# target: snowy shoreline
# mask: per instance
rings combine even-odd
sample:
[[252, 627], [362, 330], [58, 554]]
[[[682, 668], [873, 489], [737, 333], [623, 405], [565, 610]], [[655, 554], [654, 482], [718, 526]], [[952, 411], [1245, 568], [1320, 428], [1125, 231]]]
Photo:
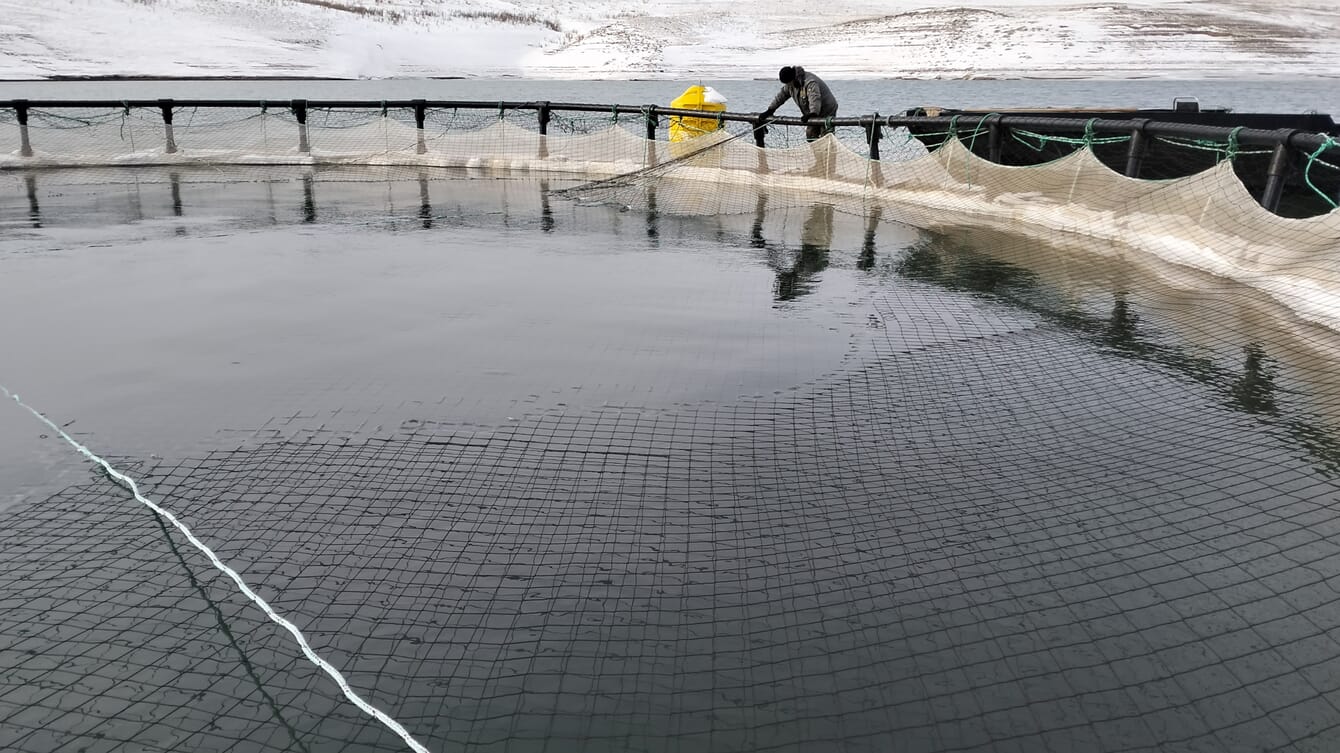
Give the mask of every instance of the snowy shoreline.
[[[583, 82], [606, 81], [631, 82], [658, 82], [706, 79], [727, 81], [774, 81], [771, 76], [735, 76], [707, 75], [701, 72], [686, 72], [680, 75], [648, 76], [568, 76], [507, 74], [491, 75], [398, 75], [378, 76], [290, 75], [165, 75], [143, 74], [77, 75], [70, 74], [14, 78], [0, 77], [0, 83], [126, 82], [329, 81], [490, 81], [566, 81]], [[1095, 82], [1146, 81], [1326, 81], [1340, 78], [1340, 71], [1304, 75], [1293, 72], [1258, 72], [1244, 75], [1240, 72], [1203, 72], [1199, 75], [1183, 71], [1126, 75], [1049, 75], [1033, 71], [1013, 74], [947, 75], [942, 74], [868, 75], [827, 75], [828, 80], [839, 81], [888, 82], [911, 81], [1091, 81]]]
[[1183, 0], [1091, 4], [1074, 0], [981, 0], [968, 6], [949, 0], [827, 0], [820, 16], [808, 0], [662, 0], [652, 7], [642, 0], [567, 0], [563, 2], [447, 0], [396, 3], [383, 0], [344, 0], [338, 9], [310, 3], [269, 0], [0, 0], [0, 80], [237, 80], [449, 78], [583, 80], [767, 79], [782, 65], [799, 62], [836, 80], [939, 80], [1332, 79], [1340, 77], [1340, 7], [1315, 0], [1226, 0], [1212, 4]]

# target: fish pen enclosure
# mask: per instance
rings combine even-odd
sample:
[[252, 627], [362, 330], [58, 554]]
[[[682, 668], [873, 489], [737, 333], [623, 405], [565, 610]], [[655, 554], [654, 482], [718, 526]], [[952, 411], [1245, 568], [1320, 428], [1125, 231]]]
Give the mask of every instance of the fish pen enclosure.
[[[827, 119], [826, 127], [875, 162], [881, 159], [881, 142], [888, 138], [903, 142], [913, 139], [933, 150], [952, 138], [994, 164], [1022, 166], [1043, 164], [1085, 148], [1104, 164], [1126, 177], [1160, 180], [1186, 177], [1226, 161], [1258, 202], [1273, 211], [1302, 217], [1334, 209], [1340, 196], [1340, 172], [1333, 149], [1340, 130], [1329, 117], [1314, 114], [1294, 116], [1207, 113], [1207, 119], [1247, 122], [1250, 127], [1150, 119], [1133, 110], [1124, 117], [1063, 117], [1045, 114], [960, 113], [932, 114], [921, 108], [902, 115]], [[650, 105], [639, 106], [538, 102], [427, 101], [233, 101], [211, 100], [40, 101], [15, 100], [0, 103], [13, 124], [11, 159], [0, 164], [5, 168], [91, 163], [70, 161], [115, 157], [120, 164], [143, 162], [158, 142], [164, 155], [179, 155], [184, 147], [197, 159], [224, 161], [241, 143], [218, 143], [219, 134], [205, 135], [206, 124], [238, 119], [238, 110], [278, 116], [295, 132], [297, 153], [310, 155], [309, 116], [317, 128], [349, 128], [373, 114], [413, 127], [420, 132], [415, 142], [416, 154], [427, 154], [428, 134], [478, 123], [478, 115], [486, 112], [528, 126], [546, 136], [552, 124], [563, 134], [619, 121], [653, 141], [674, 122], [704, 122], [703, 112]], [[99, 156], [50, 133], [34, 153], [32, 127], [43, 131], [115, 122], [122, 147]], [[709, 113], [721, 128], [737, 124], [751, 129], [755, 146], [766, 148], [768, 127], [802, 126], [800, 118], [760, 118], [759, 114]], [[247, 157], [254, 160], [285, 144], [264, 139], [263, 149]], [[209, 110], [232, 110], [232, 116], [209, 117]], [[352, 155], [324, 150], [329, 158], [349, 159]], [[184, 128], [192, 135], [179, 146], [178, 133]], [[1264, 128], [1281, 122], [1291, 127]], [[137, 148], [134, 130], [141, 131]]]
[[[0, 102], [0, 602], [0, 751], [151, 751], [757, 751], [1215, 753], [1340, 750], [1340, 146], [1333, 132], [1016, 113], [834, 117], [812, 142], [801, 119], [656, 107], [538, 102], [126, 100]], [[677, 118], [693, 118], [701, 135], [667, 139]]]

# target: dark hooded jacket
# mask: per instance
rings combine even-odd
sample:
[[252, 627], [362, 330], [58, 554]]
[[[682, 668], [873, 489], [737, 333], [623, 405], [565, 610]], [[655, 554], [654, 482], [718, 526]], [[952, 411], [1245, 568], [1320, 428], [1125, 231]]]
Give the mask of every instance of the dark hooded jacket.
[[802, 66], [792, 66], [795, 74], [794, 80], [783, 86], [766, 110], [769, 114], [773, 113], [790, 98], [796, 103], [802, 115], [808, 115], [827, 118], [835, 116], [838, 110], [838, 103], [828, 86], [816, 75], [805, 71]]

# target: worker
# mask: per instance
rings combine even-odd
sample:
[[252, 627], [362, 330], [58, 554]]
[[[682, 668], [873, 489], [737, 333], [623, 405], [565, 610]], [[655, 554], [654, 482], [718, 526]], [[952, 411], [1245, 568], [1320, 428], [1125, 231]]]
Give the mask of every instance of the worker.
[[813, 141], [833, 130], [827, 123], [827, 119], [834, 117], [838, 110], [838, 103], [828, 86], [819, 77], [800, 66], [784, 66], [779, 71], [779, 77], [782, 87], [769, 106], [761, 115], [765, 118], [772, 118], [777, 109], [789, 99], [793, 100], [801, 111], [801, 118], [806, 124], [806, 141]]

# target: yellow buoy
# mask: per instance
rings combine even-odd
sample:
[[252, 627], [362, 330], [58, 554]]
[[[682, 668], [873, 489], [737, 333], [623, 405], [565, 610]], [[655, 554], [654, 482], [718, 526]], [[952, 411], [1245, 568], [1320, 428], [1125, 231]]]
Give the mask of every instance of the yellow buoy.
[[[689, 109], [707, 112], [725, 112], [727, 103], [726, 99], [713, 88], [700, 85], [693, 85], [670, 103], [670, 107], [678, 109]], [[715, 118], [700, 118], [681, 116], [675, 116], [670, 119], [669, 132], [671, 142], [681, 142], [719, 129], [724, 126]]]

